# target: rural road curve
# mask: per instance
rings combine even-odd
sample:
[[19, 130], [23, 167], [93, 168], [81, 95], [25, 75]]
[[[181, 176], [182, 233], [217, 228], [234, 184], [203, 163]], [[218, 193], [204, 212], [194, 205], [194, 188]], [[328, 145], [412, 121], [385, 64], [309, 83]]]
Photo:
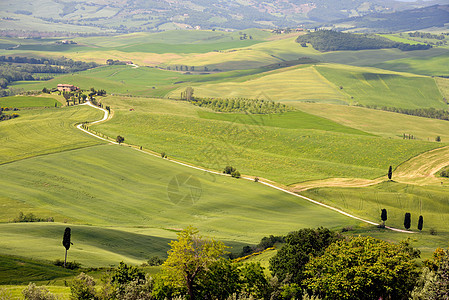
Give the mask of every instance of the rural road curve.
[[[259, 180], [258, 182], [264, 185], [278, 190], [318, 205], [334, 211], [346, 216], [363, 222], [375, 226], [379, 225], [379, 223], [372, 222], [350, 214], [334, 207], [324, 204], [320, 202], [301, 195], [288, 190], [266, 182]], [[195, 166], [185, 163], [170, 159], [167, 160], [183, 166], [206, 172], [218, 175], [225, 176], [231, 176], [220, 172], [210, 170]], [[106, 121], [109, 117], [109, 112], [105, 109], [98, 107], [94, 105], [89, 101], [80, 105], [87, 105], [100, 110], [104, 112], [104, 115], [102, 119], [94, 122], [88, 123], [91, 125]], [[117, 142], [101, 137], [82, 128], [83, 123], [75, 126], [80, 130], [92, 136], [112, 144], [118, 144]], [[413, 234], [414, 232], [395, 228], [386, 226], [384, 227], [388, 229], [397, 232]], [[146, 154], [161, 158], [161, 156], [141, 150], [137, 148], [131, 148], [133, 149]], [[247, 180], [254, 181], [254, 178], [242, 176], [241, 178]]]

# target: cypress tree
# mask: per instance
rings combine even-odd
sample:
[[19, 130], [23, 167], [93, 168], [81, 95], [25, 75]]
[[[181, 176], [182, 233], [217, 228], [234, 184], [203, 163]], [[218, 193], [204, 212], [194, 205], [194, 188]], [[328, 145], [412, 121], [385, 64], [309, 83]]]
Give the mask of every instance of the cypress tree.
[[383, 222], [383, 227], [385, 227], [385, 222], [387, 219], [387, 211], [386, 209], [382, 209], [381, 214], [381, 219]]
[[411, 214], [409, 213], [405, 213], [404, 224], [404, 226], [407, 230], [410, 229], [411, 225]]
[[389, 166], [388, 175], [388, 179], [391, 180], [392, 176], [392, 166]]
[[419, 216], [418, 225], [418, 230], [422, 231], [423, 227], [423, 216]]
[[66, 250], [65, 252], [65, 256], [64, 267], [66, 267], [67, 255], [67, 251], [68, 251], [70, 247], [73, 243], [71, 243], [71, 229], [68, 227], [67, 227], [64, 232], [63, 241], [62, 243]]

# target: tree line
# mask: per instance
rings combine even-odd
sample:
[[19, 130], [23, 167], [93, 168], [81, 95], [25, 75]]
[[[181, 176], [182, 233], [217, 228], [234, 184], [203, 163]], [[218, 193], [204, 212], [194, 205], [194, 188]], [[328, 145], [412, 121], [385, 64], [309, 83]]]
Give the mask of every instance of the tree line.
[[420, 32], [416, 31], [414, 32], [410, 32], [408, 33], [409, 37], [417, 37], [422, 38], [433, 39], [444, 40], [445, 38], [445, 34], [434, 34], [427, 32]]
[[431, 48], [431, 45], [419, 44], [413, 45], [395, 42], [379, 36], [371, 34], [356, 34], [339, 32], [331, 30], [317, 30], [319, 31], [312, 32], [306, 35], [300, 36], [296, 39], [296, 42], [304, 46], [306, 43], [310, 43], [316, 50], [324, 52], [330, 51], [349, 50], [361, 50], [374, 49], [393, 48], [397, 48], [403, 51], [424, 50]]
[[398, 113], [403, 114], [416, 116], [428, 118], [444, 120], [449, 121], [449, 112], [445, 110], [432, 108], [423, 108], [413, 109], [393, 107], [370, 105], [355, 104], [355, 106], [373, 109], [386, 111]]

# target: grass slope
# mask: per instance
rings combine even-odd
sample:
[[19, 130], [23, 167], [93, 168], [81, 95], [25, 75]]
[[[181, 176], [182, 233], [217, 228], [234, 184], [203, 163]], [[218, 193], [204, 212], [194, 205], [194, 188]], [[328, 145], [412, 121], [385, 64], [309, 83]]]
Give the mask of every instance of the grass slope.
[[31, 107], [50, 107], [61, 106], [60, 102], [59, 102], [52, 98], [46, 97], [23, 96], [14, 96], [12, 97], [6, 97], [0, 98], [0, 107], [26, 108]]
[[[449, 235], [446, 224], [449, 220], [449, 208], [447, 199], [448, 185], [441, 187], [420, 186], [391, 182], [385, 182], [371, 187], [359, 188], [319, 188], [303, 192], [306, 195], [322, 202], [374, 221], [380, 222], [380, 213], [382, 208], [387, 209], [388, 215], [387, 225], [399, 228], [403, 228], [404, 216], [406, 212], [410, 212], [412, 217], [412, 230], [417, 231], [418, 216], [422, 215], [424, 220], [424, 225], [423, 234], [409, 236], [413, 239], [418, 239], [422, 245], [430, 251], [434, 250], [435, 241], [440, 240], [441, 247], [447, 247], [447, 238]], [[431, 227], [437, 231], [437, 236], [432, 237], [428, 234]]]
[[94, 129], [113, 137], [119, 135], [124, 136], [129, 143], [142, 146], [160, 153], [165, 152], [169, 156], [221, 171], [227, 165], [232, 165], [245, 174], [263, 177], [286, 184], [290, 184], [307, 180], [340, 177], [374, 178], [384, 175], [389, 165], [397, 165], [403, 161], [425, 151], [438, 147], [436, 143], [387, 139], [381, 137], [335, 132], [335, 123], [329, 122], [321, 130], [307, 129], [307, 118], [303, 121], [295, 120], [297, 128], [281, 128], [283, 123], [290, 119], [289, 115], [285, 118], [273, 118], [271, 126], [241, 124], [246, 122], [234, 122], [205, 119], [200, 118], [194, 111], [203, 110], [187, 103], [162, 100], [109, 97], [104, 102], [115, 110], [114, 118], [106, 123], [93, 126]]
[[250, 125], [274, 127], [290, 129], [312, 129], [339, 132], [352, 134], [369, 135], [363, 131], [348, 127], [321, 117], [319, 117], [300, 111], [293, 111], [280, 114], [258, 115], [239, 114], [227, 113], [215, 113], [204, 111], [198, 111], [198, 114], [201, 118], [208, 119], [225, 121], [233, 123], [237, 123]]
[[[95, 267], [115, 265], [122, 261], [133, 264], [140, 264], [155, 254], [164, 258], [168, 249], [168, 244], [174, 236], [171, 232], [165, 233], [166, 237], [152, 236], [153, 231], [149, 230], [146, 235], [119, 228], [105, 228], [93, 226], [83, 226], [59, 223], [19, 223], [15, 224], [0, 224], [0, 231], [3, 238], [0, 242], [0, 254], [12, 254], [30, 258], [51, 261], [58, 259], [64, 259], [65, 248], [61, 244], [64, 230], [68, 225], [72, 230], [72, 239], [73, 245], [68, 252], [68, 260], [80, 262], [85, 267]], [[61, 273], [56, 273], [54, 278], [61, 277]], [[41, 280], [46, 280], [42, 275]], [[43, 270], [43, 276], [47, 271]], [[37, 276], [35, 280], [39, 280]]]
[[344, 92], [351, 97], [351, 103], [359, 103], [365, 105], [370, 105], [411, 108], [432, 107], [440, 109], [444, 109], [448, 106], [442, 101], [442, 97], [434, 80], [435, 79], [406, 75], [395, 74], [388, 72], [384, 72], [380, 70], [376, 72], [369, 70], [359, 68], [336, 65], [326, 65], [322, 66], [317, 66], [317, 70], [326, 78], [337, 86], [342, 87]]
[[[394, 60], [387, 61], [379, 65], [380, 68], [384, 68], [401, 72], [407, 72], [426, 75], [439, 76], [443, 75], [445, 76], [449, 76], [449, 49], [444, 49], [445, 51], [436, 56], [426, 57], [418, 57], [406, 58]], [[442, 47], [439, 51], [443, 51]]]
[[[313, 66], [307, 67], [294, 67], [266, 73], [258, 78], [249, 78], [244, 81], [231, 81], [219, 83], [204, 84], [199, 86], [194, 87], [196, 96], [201, 97], [228, 98], [267, 98], [273, 100], [295, 100], [324, 101], [342, 103], [346, 100], [346, 95], [342, 94], [334, 85], [322, 77]], [[183, 88], [179, 89], [167, 95], [170, 97], [178, 97]]]
[[95, 145], [101, 143], [99, 140], [82, 133], [73, 126], [77, 122], [91, 121], [101, 119], [103, 113], [97, 110], [84, 106], [57, 108], [31, 110], [22, 110], [19, 117], [14, 119], [0, 122], [0, 141], [2, 145], [0, 149], [0, 164], [34, 156], [63, 151]]
[[[70, 223], [90, 224], [95, 226], [70, 225], [59, 223], [40, 223], [0, 224], [0, 254], [14, 253], [21, 256], [51, 260], [62, 257], [64, 250], [60, 243], [65, 226], [71, 226], [74, 245], [70, 250], [69, 258], [88, 266], [95, 266], [118, 263], [121, 259], [131, 263], [138, 263], [155, 254], [162, 256], [167, 249], [168, 238], [173, 238], [173, 232], [165, 230], [183, 228], [192, 223], [205, 234], [219, 238], [239, 250], [244, 242], [256, 243], [267, 234], [284, 234], [297, 228], [322, 226], [337, 228], [349, 225], [356, 226], [359, 222], [295, 197], [253, 182], [209, 174], [181, 166], [122, 146], [112, 145], [103, 145], [28, 159], [0, 166], [1, 173], [6, 175], [0, 181], [3, 199], [8, 199], [11, 204], [23, 202], [31, 208], [45, 208], [61, 216], [56, 221], [66, 220]], [[166, 189], [174, 184], [172, 179], [181, 174], [187, 174], [199, 182], [202, 188], [194, 190], [188, 185], [180, 185], [178, 193], [174, 190], [170, 199]], [[6, 221], [17, 214], [11, 211], [9, 216], [2, 210], [1, 219]], [[199, 198], [191, 196], [194, 192]]]
[[25, 258], [15, 257], [17, 256], [0, 255], [0, 285], [25, 284], [29, 282], [38, 282], [49, 281], [57, 278], [73, 276], [76, 272], [59, 267], [44, 261], [38, 261]]
[[440, 136], [443, 142], [449, 142], [449, 122], [447, 121], [425, 118], [394, 113], [352, 106], [346, 106], [329, 104], [315, 103], [290, 103], [299, 109], [311, 114], [329, 119], [337, 123], [373, 134], [389, 138], [402, 138], [404, 133], [412, 135], [419, 140], [430, 141], [434, 141], [436, 136]]

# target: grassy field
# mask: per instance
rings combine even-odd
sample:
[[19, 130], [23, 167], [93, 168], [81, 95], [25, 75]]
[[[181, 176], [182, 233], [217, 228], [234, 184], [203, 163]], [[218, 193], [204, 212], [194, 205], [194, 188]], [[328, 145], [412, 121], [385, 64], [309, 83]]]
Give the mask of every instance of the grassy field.
[[26, 108], [33, 107], [50, 107], [61, 106], [61, 103], [53, 98], [46, 97], [22, 96], [15, 96], [11, 97], [4, 97], [0, 98], [0, 107]]
[[[449, 66], [448, 62], [449, 58], [449, 49], [444, 49], [446, 51], [438, 55], [430, 57], [418, 57], [406, 58], [394, 60], [387, 61], [383, 63], [379, 64], [379, 67], [396, 71], [403, 72], [407, 72], [426, 75], [430, 75], [439, 76], [443, 75], [445, 76], [449, 76]], [[440, 51], [443, 51], [442, 47]]]
[[[24, 299], [23, 296], [22, 291], [28, 286], [26, 285], [0, 285], [0, 296], [2, 296], [9, 300], [12, 299], [16, 300], [20, 300]], [[58, 297], [57, 299], [60, 300], [69, 300], [70, 298], [70, 289], [69, 287], [48, 285], [49, 286], [45, 286], [51, 293]]]
[[[347, 101], [347, 96], [341, 93], [336, 86], [331, 83], [319, 74], [314, 66], [306, 67], [301, 66], [274, 71], [265, 73], [263, 77], [253, 78], [249, 78], [244, 81], [231, 81], [219, 83], [213, 83], [194, 86], [195, 92], [194, 96], [203, 97], [226, 98], [248, 98], [252, 99], [259, 98], [266, 98], [277, 101], [286, 100], [321, 101], [340, 103]], [[168, 97], [178, 97], [183, 87], [168, 94]]]
[[37, 261], [26, 258], [21, 258], [13, 256], [0, 255], [0, 285], [24, 284], [30, 282], [46, 282], [65, 277], [70, 277], [74, 275], [76, 271], [65, 269], [43, 261]]
[[[56, 222], [63, 222], [92, 225], [71, 225], [73, 246], [68, 257], [85, 265], [102, 266], [115, 263], [122, 260], [136, 264], [155, 254], [162, 256], [167, 248], [168, 238], [173, 238], [174, 234], [170, 229], [179, 229], [193, 223], [206, 235], [214, 236], [239, 249], [243, 243], [254, 243], [267, 234], [284, 234], [297, 228], [323, 226], [337, 228], [349, 225], [357, 226], [357, 221], [289, 195], [253, 182], [215, 175], [188, 169], [165, 160], [142, 153], [123, 146], [103, 145], [28, 159], [0, 166], [1, 172], [8, 175], [0, 180], [2, 192], [2, 205], [7, 199], [13, 208], [15, 203], [24, 203], [29, 207], [24, 213], [32, 212], [41, 217], [40, 209], [47, 209], [46, 217], [54, 213], [56, 223], [1, 224], [0, 254], [14, 253], [20, 256], [51, 260], [62, 257], [64, 250], [61, 244], [61, 236], [67, 224]], [[173, 191], [173, 178], [186, 173], [194, 178], [196, 189], [183, 185]], [[2, 210], [0, 220], [7, 221], [16, 216], [18, 212]]]
[[447, 121], [418, 117], [384, 111], [351, 106], [315, 103], [285, 102], [305, 112], [329, 119], [340, 124], [376, 135], [388, 138], [403, 138], [403, 134], [413, 135], [416, 139], [426, 141], [433, 141], [439, 135], [444, 143], [449, 142], [449, 122]]
[[0, 141], [2, 145], [0, 149], [0, 164], [44, 154], [52, 153], [90, 146], [100, 144], [100, 141], [83, 133], [76, 129], [73, 125], [78, 122], [91, 121], [101, 119], [103, 113], [88, 107], [76, 106], [78, 107], [51, 108], [47, 109], [25, 110], [19, 111], [19, 117], [14, 119], [0, 122]]
[[[321, 64], [314, 66], [306, 66], [287, 68], [259, 74], [255, 77], [242, 78], [216, 83], [193, 84], [196, 96], [201, 97], [228, 98], [266, 98], [279, 101], [295, 100], [343, 104], [348, 103], [359, 103], [365, 105], [372, 105], [414, 108], [425, 107], [446, 108], [443, 98], [434, 79], [410, 74], [397, 73], [371, 68], [363, 68], [332, 64]], [[167, 97], [177, 97], [186, 87], [181, 87], [169, 93]]]
[[317, 70], [327, 79], [336, 85], [342, 88], [341, 91], [351, 97], [350, 103], [357, 103], [365, 105], [370, 105], [411, 108], [432, 107], [440, 109], [448, 108], [446, 104], [442, 101], [442, 97], [439, 91], [434, 79], [403, 74], [395, 74], [377, 69], [377, 71], [339, 65], [325, 65], [321, 66], [317, 66]]
[[[124, 136], [129, 143], [142, 146], [160, 153], [165, 152], [168, 156], [198, 164], [212, 169], [221, 170], [227, 165], [232, 165], [245, 174], [262, 177], [286, 184], [291, 184], [308, 180], [338, 177], [374, 178], [384, 175], [389, 165], [397, 165], [411, 157], [428, 150], [439, 147], [437, 143], [391, 139], [363, 134], [347, 134], [358, 132], [347, 129], [346, 133], [336, 132], [334, 122], [328, 122], [319, 130], [307, 129], [307, 119], [292, 121], [288, 115], [284, 118], [273, 118], [269, 126], [244, 124], [246, 121], [232, 122], [230, 116], [228, 121], [223, 121], [200, 118], [196, 112], [203, 110], [184, 102], [131, 98], [109, 97], [104, 99], [106, 105], [110, 105], [115, 111], [114, 118], [106, 123], [93, 126], [94, 129], [112, 137], [119, 135]], [[288, 121], [298, 128], [280, 128]]]
[[[388, 215], [387, 225], [399, 228], [403, 228], [404, 216], [406, 212], [410, 212], [412, 217], [411, 229], [417, 231], [418, 216], [422, 215], [424, 220], [424, 226], [423, 233], [411, 236], [412, 239], [417, 239], [424, 248], [427, 254], [435, 249], [435, 244], [438, 240], [442, 248], [448, 246], [447, 238], [449, 234], [445, 225], [448, 221], [449, 217], [448, 200], [447, 202], [448, 185], [432, 187], [430, 186], [421, 186], [405, 184], [394, 182], [385, 182], [371, 187], [357, 188], [319, 188], [310, 190], [302, 193], [319, 201], [358, 215], [371, 220], [380, 222], [380, 212], [383, 208], [387, 209]], [[431, 228], [436, 231], [437, 235], [433, 236], [429, 234]]]
[[251, 125], [258, 125], [281, 128], [292, 129], [312, 129], [329, 131], [347, 133], [349, 134], [370, 135], [365, 132], [331, 121], [328, 119], [309, 114], [302, 111], [293, 111], [280, 114], [258, 115], [237, 114], [227, 113], [214, 113], [206, 111], [197, 111], [200, 118], [225, 121], [233, 123], [237, 123]]
[[225, 72], [207, 75], [190, 75], [181, 73], [146, 67], [134, 68], [130, 66], [105, 66], [74, 74], [58, 76], [52, 80], [41, 82], [16, 82], [11, 86], [31, 90], [41, 90], [45, 87], [56, 87], [58, 83], [64, 82], [76, 85], [83, 89], [89, 89], [92, 87], [104, 89], [109, 93], [116, 94], [149, 95], [159, 97], [163, 97], [171, 90], [176, 89], [180, 86], [185, 86], [190, 83], [211, 81], [216, 82], [222, 82], [227, 80], [241, 77], [245, 78], [267, 71], [262, 69], [257, 69]]

